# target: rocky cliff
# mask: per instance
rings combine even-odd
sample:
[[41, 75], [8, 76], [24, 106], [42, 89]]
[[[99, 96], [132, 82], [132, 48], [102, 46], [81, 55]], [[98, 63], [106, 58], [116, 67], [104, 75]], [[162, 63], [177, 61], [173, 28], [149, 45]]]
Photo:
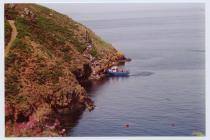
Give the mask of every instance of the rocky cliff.
[[[5, 112], [6, 136], [57, 136], [62, 135], [66, 132], [61, 126], [59, 120], [55, 115], [67, 109], [70, 111], [79, 110], [87, 108], [92, 111], [94, 105], [93, 101], [87, 96], [86, 91], [80, 83], [87, 80], [100, 78], [103, 74], [105, 69], [116, 63], [120, 59], [124, 59], [123, 55], [118, 53], [116, 49], [113, 48], [111, 44], [105, 42], [92, 31], [83, 25], [66, 16], [55, 11], [39, 5], [33, 4], [5, 4]], [[15, 40], [12, 40], [12, 35]]]

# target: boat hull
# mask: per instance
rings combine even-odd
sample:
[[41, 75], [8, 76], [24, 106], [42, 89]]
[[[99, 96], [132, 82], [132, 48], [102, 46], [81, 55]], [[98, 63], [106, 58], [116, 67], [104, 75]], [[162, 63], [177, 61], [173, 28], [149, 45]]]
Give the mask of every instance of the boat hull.
[[129, 72], [110, 72], [109, 70], [108, 74], [111, 76], [119, 76], [120, 77], [129, 76]]

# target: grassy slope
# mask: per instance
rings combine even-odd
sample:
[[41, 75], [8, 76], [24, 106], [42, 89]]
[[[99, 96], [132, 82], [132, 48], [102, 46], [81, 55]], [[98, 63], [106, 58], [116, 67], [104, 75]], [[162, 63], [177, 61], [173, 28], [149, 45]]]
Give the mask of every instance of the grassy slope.
[[[90, 30], [66, 16], [58, 13], [52, 10], [38, 5], [30, 4], [19, 4], [5, 12], [14, 19], [18, 33], [18, 35], [8, 55], [5, 59], [6, 69], [5, 75], [6, 81], [5, 80], [6, 112], [6, 125], [8, 126], [6, 130], [6, 135], [24, 135], [26, 132], [15, 132], [10, 128], [14, 127], [14, 122], [21, 123], [25, 121], [29, 121], [29, 117], [34, 117], [37, 121], [42, 122], [46, 120], [53, 109], [66, 106], [73, 106], [73, 102], [79, 102], [87, 96], [84, 89], [78, 82], [73, 73], [74, 70], [82, 68], [84, 63], [85, 65], [91, 62], [82, 55], [87, 45], [85, 41], [85, 31], [88, 30], [93, 41], [94, 47], [90, 53], [99, 60], [113, 56], [117, 51], [109, 44], [105, 42], [99, 37], [97, 36]], [[34, 19], [29, 16], [20, 17], [24, 10], [24, 8], [28, 8], [35, 15]], [[7, 24], [7, 20], [5, 26], [6, 34], [5, 39], [8, 40], [10, 31]]]

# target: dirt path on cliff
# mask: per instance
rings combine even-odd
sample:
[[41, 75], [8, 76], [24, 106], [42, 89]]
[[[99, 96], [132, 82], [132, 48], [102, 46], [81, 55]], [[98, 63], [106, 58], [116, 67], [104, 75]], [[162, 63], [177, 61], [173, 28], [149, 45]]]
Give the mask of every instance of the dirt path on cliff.
[[10, 40], [7, 45], [5, 49], [5, 57], [7, 57], [7, 55], [8, 55], [13, 42], [15, 41], [13, 40], [15, 40], [18, 33], [15, 25], [15, 21], [13, 20], [8, 20], [9, 23], [12, 29], [11, 37]]

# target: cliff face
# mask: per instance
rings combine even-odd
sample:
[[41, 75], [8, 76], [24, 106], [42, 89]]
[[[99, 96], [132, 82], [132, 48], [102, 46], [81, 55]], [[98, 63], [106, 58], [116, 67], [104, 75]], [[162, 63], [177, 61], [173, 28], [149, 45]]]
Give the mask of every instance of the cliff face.
[[85, 90], [80, 83], [85, 80], [91, 79], [95, 79], [96, 75], [103, 73], [104, 69], [110, 66], [119, 59], [123, 57], [118, 55], [116, 50], [112, 46], [112, 45], [105, 42], [93, 32], [86, 27], [68, 17], [50, 9], [34, 4], [5, 4], [5, 45], [7, 45], [13, 33], [11, 26], [8, 21], [13, 21], [17, 31], [17, 35], [10, 48], [4, 47], [8, 50], [5, 54], [5, 95], [6, 129], [6, 136], [40, 136], [59, 135], [59, 121], [55, 118], [53, 127], [51, 130], [48, 126], [49, 120], [53, 113], [58, 113], [63, 109], [74, 110], [80, 108], [87, 108], [92, 109], [93, 103], [87, 95]]

